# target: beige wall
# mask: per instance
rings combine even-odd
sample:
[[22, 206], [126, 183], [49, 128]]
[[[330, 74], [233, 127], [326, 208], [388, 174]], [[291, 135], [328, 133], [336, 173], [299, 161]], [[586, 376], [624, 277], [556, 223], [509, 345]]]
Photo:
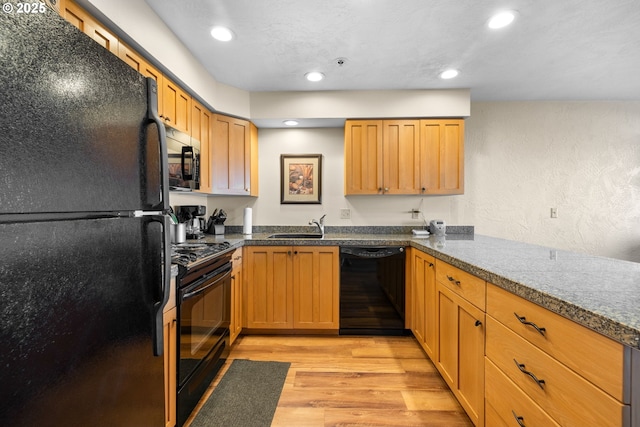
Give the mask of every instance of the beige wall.
[[[442, 218], [450, 224], [474, 225], [477, 233], [586, 253], [640, 262], [640, 102], [489, 102], [471, 104], [471, 118], [466, 119], [465, 164], [465, 194], [460, 196], [343, 196], [343, 129], [262, 129], [259, 134], [260, 198], [172, 196], [172, 205], [184, 199], [207, 204], [210, 212], [217, 207], [224, 207], [230, 214], [228, 224], [241, 225], [242, 209], [247, 206], [254, 207], [254, 225], [304, 225], [311, 219], [327, 213], [327, 225], [420, 225], [420, 221], [412, 220], [408, 210], [421, 207], [427, 219]], [[280, 205], [279, 155], [290, 153], [320, 153], [324, 155], [323, 205]], [[351, 208], [352, 220], [339, 219], [339, 208]], [[558, 208], [558, 219], [550, 219], [550, 207]]]

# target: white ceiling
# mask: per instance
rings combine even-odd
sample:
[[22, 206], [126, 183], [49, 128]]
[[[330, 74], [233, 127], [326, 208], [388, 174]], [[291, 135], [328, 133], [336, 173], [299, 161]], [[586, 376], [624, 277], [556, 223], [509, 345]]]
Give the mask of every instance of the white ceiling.
[[[640, 0], [319, 0], [145, 0], [219, 82], [249, 91], [360, 90], [470, 88], [472, 101], [493, 100], [640, 100]], [[489, 30], [486, 25], [491, 14], [506, 9], [518, 11], [516, 22], [503, 30]], [[237, 37], [229, 43], [219, 42], [210, 37], [210, 29], [215, 25], [229, 26]], [[318, 83], [306, 82], [304, 74], [312, 70], [324, 72], [326, 79]], [[458, 68], [461, 74], [453, 80], [441, 80], [437, 75], [446, 68]], [[338, 66], [337, 58], [346, 58], [346, 65]]]

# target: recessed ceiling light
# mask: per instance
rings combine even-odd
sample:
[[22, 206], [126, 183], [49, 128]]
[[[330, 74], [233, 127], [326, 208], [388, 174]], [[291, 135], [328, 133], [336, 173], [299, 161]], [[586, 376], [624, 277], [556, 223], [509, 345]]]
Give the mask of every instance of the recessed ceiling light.
[[513, 22], [515, 18], [515, 12], [511, 11], [504, 11], [492, 16], [488, 23], [489, 28], [496, 29], [502, 28], [507, 26]]
[[440, 75], [440, 78], [445, 79], [450, 79], [454, 78], [459, 74], [458, 70], [452, 69], [451, 69], [443, 71]]
[[287, 126], [296, 126], [300, 123], [298, 121], [294, 120], [287, 120], [283, 121], [283, 124]]
[[308, 81], [314, 82], [317, 82], [323, 80], [325, 76], [324, 75], [323, 73], [313, 71], [315, 72], [310, 72], [304, 75]]
[[234, 37], [234, 35], [232, 31], [225, 27], [217, 26], [211, 29], [211, 36], [215, 39], [219, 41], [224, 41], [224, 42], [232, 40]]

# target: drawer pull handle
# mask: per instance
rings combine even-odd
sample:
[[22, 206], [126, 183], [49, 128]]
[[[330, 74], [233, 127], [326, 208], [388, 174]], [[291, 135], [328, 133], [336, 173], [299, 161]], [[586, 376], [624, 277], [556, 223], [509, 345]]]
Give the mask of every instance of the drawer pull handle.
[[526, 427], [526, 425], [524, 423], [524, 417], [520, 416], [518, 416], [512, 409], [512, 413], [517, 423], [520, 427]]
[[525, 364], [520, 364], [515, 358], [514, 361], [519, 370], [526, 375], [527, 375], [533, 379], [540, 387], [540, 388], [544, 390], [545, 380], [541, 380], [536, 377], [532, 372], [526, 370], [525, 368]]
[[448, 280], [458, 286], [460, 286], [460, 281], [454, 280], [456, 279], [452, 277], [448, 275], [446, 276]]
[[543, 327], [538, 327], [535, 323], [527, 321], [525, 316], [519, 316], [515, 311], [514, 314], [519, 321], [524, 325], [531, 326], [538, 331], [541, 335], [545, 336], [546, 329]]

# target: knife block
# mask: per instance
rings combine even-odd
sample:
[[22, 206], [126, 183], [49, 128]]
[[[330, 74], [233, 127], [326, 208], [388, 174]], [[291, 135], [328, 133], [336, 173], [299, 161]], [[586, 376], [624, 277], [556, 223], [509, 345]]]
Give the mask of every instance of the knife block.
[[224, 235], [225, 231], [225, 227], [224, 224], [211, 224], [207, 230], [207, 234], [220, 235]]

